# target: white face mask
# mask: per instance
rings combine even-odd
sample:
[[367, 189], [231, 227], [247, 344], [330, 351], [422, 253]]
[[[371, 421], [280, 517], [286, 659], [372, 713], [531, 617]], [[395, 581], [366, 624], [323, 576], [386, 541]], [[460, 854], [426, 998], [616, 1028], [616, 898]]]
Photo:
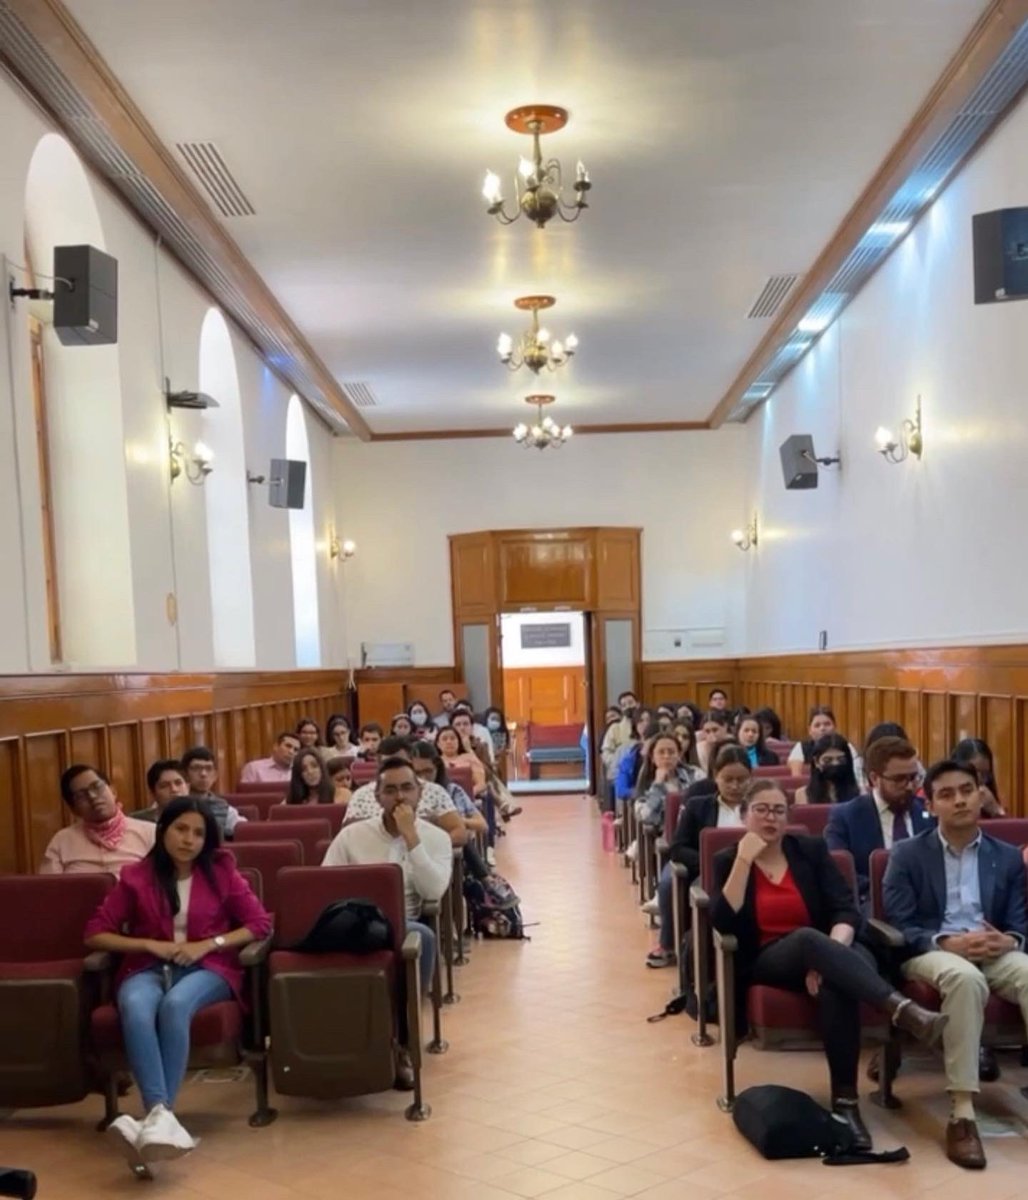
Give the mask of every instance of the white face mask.
[[502, 725], [500, 718], [496, 716], [490, 716], [487, 720], [486, 724], [488, 729], [491, 731], [497, 731], [501, 729]]
[[419, 727], [425, 725], [427, 721], [427, 714], [419, 711], [415, 711], [411, 713], [410, 718], [412, 724]]

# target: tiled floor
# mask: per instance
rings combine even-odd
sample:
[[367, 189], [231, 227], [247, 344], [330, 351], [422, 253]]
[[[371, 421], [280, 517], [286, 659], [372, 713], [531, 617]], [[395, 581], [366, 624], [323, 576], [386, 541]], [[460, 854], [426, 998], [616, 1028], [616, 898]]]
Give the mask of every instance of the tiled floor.
[[[718, 1080], [718, 1049], [696, 1049], [688, 1039], [693, 1027], [684, 1015], [650, 1026], [644, 1018], [663, 1007], [671, 973], [646, 971], [641, 962], [650, 939], [623, 870], [600, 850], [600, 824], [590, 803], [574, 796], [528, 802], [500, 849], [500, 866], [523, 896], [532, 942], [476, 944], [471, 963], [458, 972], [462, 1002], [446, 1012], [449, 1054], [428, 1060], [427, 1093], [435, 1115], [424, 1125], [409, 1125], [401, 1115], [407, 1098], [395, 1093], [339, 1104], [279, 1100], [280, 1119], [265, 1131], [247, 1128], [250, 1091], [241, 1082], [191, 1082], [181, 1095], [180, 1116], [204, 1142], [192, 1157], [165, 1166], [155, 1184], [139, 1184], [92, 1126], [101, 1111], [98, 1098], [72, 1108], [18, 1113], [0, 1124], [0, 1164], [30, 1166], [40, 1175], [40, 1200], [147, 1194], [179, 1199], [295, 1200], [299, 1197], [392, 1200], [491, 1200], [543, 1196], [551, 1200], [605, 1200], [629, 1195], [652, 1200], [705, 1200], [717, 1196], [774, 1200], [862, 1200], [867, 1196], [969, 1200], [986, 1188], [991, 1200], [1023, 1194], [1028, 1142], [1019, 1136], [989, 1139], [990, 1167], [984, 1177], [952, 1168], [937, 1145], [945, 1115], [937, 1067], [925, 1063], [900, 1080], [905, 1110], [885, 1116], [867, 1103], [865, 1113], [881, 1148], [905, 1143], [914, 1157], [907, 1165], [828, 1170], [817, 1162], [767, 1163], [748, 1147], [713, 1102]], [[763, 1054], [744, 1048], [740, 1060], [740, 1085], [769, 1080], [801, 1086], [824, 1099], [825, 1074], [820, 1054]], [[1015, 1085], [1028, 1081], [1011, 1058], [1002, 1084], [987, 1091], [992, 1107], [1028, 1117]]]

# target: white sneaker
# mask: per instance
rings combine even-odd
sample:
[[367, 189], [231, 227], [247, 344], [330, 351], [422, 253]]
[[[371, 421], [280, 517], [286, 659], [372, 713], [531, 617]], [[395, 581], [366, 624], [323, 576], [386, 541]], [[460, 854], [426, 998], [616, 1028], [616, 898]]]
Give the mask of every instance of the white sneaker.
[[485, 853], [486, 863], [493, 868], [496, 864], [496, 858], [494, 849], [492, 847], [488, 847]]
[[133, 1166], [141, 1161], [137, 1147], [138, 1140], [142, 1127], [142, 1123], [131, 1116], [123, 1115], [117, 1118], [108, 1126], [106, 1133]]
[[145, 1162], [177, 1158], [192, 1151], [199, 1144], [184, 1128], [170, 1110], [163, 1105], [156, 1105], [150, 1112], [142, 1125], [136, 1145], [141, 1156]]
[[638, 857], [638, 841], [633, 841], [628, 847], [625, 852], [625, 857], [631, 861], [637, 861]]
[[643, 903], [640, 907], [642, 913], [649, 915], [658, 915], [660, 911], [659, 903], [656, 897], [655, 897]]

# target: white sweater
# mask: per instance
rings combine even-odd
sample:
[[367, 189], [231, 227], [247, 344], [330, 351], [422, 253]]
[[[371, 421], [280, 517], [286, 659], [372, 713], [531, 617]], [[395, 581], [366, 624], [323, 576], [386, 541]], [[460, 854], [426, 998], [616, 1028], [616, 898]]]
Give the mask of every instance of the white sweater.
[[343, 826], [328, 848], [322, 865], [330, 866], [396, 863], [401, 866], [404, 878], [407, 917], [418, 917], [423, 901], [436, 901], [442, 898], [450, 882], [452, 871], [453, 849], [450, 837], [446, 832], [421, 819], [416, 819], [415, 828], [420, 843], [410, 850], [402, 837], [392, 835], [385, 829], [382, 817], [354, 822]]

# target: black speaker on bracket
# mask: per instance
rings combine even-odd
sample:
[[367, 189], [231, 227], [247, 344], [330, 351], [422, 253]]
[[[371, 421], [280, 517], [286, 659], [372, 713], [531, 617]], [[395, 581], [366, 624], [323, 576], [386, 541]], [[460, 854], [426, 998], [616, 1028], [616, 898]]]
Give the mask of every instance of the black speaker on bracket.
[[996, 210], [973, 215], [973, 233], [975, 304], [984, 304], [1028, 297], [1028, 207]]
[[61, 343], [68, 346], [116, 344], [117, 340], [118, 266], [116, 259], [89, 245], [56, 246], [54, 250], [53, 327]]
[[304, 505], [307, 463], [300, 460], [272, 459], [270, 464], [269, 487], [269, 502], [273, 507], [293, 509], [303, 509]]

